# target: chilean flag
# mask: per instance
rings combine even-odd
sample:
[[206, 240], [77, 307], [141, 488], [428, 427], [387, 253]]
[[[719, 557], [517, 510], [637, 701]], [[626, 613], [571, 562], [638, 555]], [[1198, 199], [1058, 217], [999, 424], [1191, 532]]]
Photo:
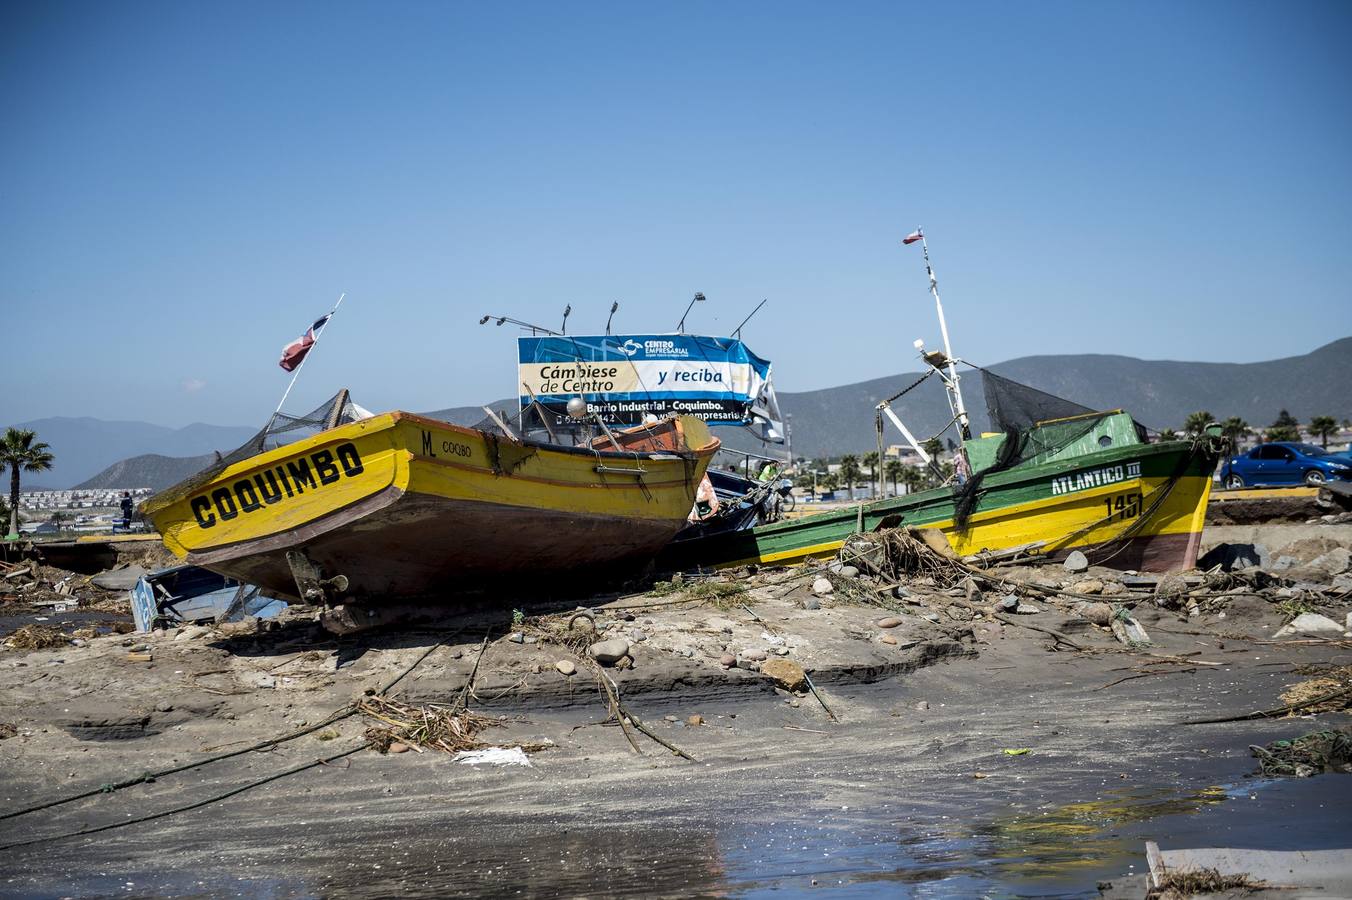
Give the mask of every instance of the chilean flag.
[[923, 239], [923, 231], [918, 230], [909, 234], [903, 238], [902, 242], [905, 246]]
[[280, 367], [287, 371], [293, 371], [301, 364], [315, 342], [317, 334], [330, 318], [331, 314], [328, 314], [315, 321], [303, 335], [284, 347], [279, 363]]

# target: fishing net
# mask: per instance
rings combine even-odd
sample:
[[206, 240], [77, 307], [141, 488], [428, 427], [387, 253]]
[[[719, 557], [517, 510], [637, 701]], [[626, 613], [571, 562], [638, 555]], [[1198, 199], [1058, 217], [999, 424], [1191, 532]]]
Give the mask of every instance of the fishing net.
[[319, 407], [303, 415], [294, 415], [280, 411], [274, 414], [266, 425], [246, 442], [227, 454], [216, 453], [216, 459], [204, 469], [165, 490], [160, 494], [173, 495], [191, 492], [210, 481], [231, 465], [262, 453], [313, 435], [336, 426], [370, 418], [373, 414], [351, 400], [348, 390], [343, 389]]
[[1294, 739], [1275, 741], [1264, 746], [1251, 745], [1250, 750], [1252, 755], [1259, 760], [1261, 774], [1270, 776], [1309, 777], [1327, 772], [1352, 773], [1352, 729], [1342, 728], [1312, 732]]
[[[955, 523], [960, 530], [965, 528], [980, 499], [982, 484], [986, 476], [1022, 465], [1043, 461], [1092, 433], [1109, 417], [1118, 414], [1117, 410], [1100, 412], [1038, 389], [1014, 381], [984, 369], [979, 369], [992, 430], [1005, 432], [993, 463], [974, 474], [954, 490]], [[1147, 429], [1133, 421], [1138, 440], [1147, 441]]]

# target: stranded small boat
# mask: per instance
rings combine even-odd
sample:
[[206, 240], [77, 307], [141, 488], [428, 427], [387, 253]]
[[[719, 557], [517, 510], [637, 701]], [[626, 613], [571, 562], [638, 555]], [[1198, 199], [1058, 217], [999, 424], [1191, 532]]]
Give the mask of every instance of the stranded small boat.
[[[978, 476], [965, 483], [755, 527], [749, 530], [674, 542], [658, 563], [672, 570], [696, 566], [724, 567], [752, 563], [786, 563], [833, 555], [853, 532], [908, 525], [940, 529], [958, 555], [996, 557], [1016, 554], [1059, 560], [1075, 549], [1084, 552], [1092, 563], [1156, 572], [1190, 569], [1196, 562], [1213, 472], [1223, 447], [1217, 433], [1190, 440], [1147, 443], [1129, 414], [1118, 410], [1037, 423], [1013, 436], [1001, 434], [966, 441], [965, 449]], [[1013, 465], [997, 465], [1008, 440], [1017, 442], [1028, 456]]]
[[684, 526], [705, 468], [721, 444], [698, 418], [675, 416], [638, 430], [655, 439], [653, 450], [569, 446], [521, 439], [503, 431], [462, 427], [401, 411], [357, 419], [344, 392], [325, 410], [298, 421], [329, 426], [313, 436], [272, 449], [263, 449], [268, 430], [214, 467], [147, 500], [143, 506], [169, 549], [188, 563], [264, 588], [271, 595], [310, 602], [387, 602], [434, 597], [439, 590], [470, 586], [506, 575], [529, 578], [652, 556]]

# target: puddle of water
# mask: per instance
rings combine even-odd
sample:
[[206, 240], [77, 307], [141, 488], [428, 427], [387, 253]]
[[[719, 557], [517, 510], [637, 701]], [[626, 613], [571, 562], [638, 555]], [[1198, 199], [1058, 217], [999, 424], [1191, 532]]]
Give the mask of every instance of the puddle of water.
[[1235, 846], [1262, 849], [1332, 849], [1352, 845], [1347, 809], [1352, 809], [1352, 779], [1334, 775], [1300, 780], [1260, 780], [1181, 793], [1117, 790], [1095, 801], [1071, 803], [1034, 813], [1007, 816], [972, 825], [949, 822], [887, 826], [826, 816], [811, 825], [788, 823], [767, 829], [743, 828], [721, 835], [731, 893], [745, 897], [789, 896], [826, 889], [844, 897], [1097, 897], [1097, 882], [1142, 869], [1145, 840], [1155, 840], [1165, 847]]

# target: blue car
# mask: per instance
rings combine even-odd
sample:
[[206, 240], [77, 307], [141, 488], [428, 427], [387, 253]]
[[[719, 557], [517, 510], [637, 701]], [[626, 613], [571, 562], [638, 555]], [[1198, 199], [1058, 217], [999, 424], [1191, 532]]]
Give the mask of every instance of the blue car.
[[1231, 457], [1222, 464], [1220, 475], [1225, 487], [1231, 489], [1255, 486], [1278, 486], [1303, 484], [1318, 486], [1330, 480], [1352, 481], [1352, 457], [1330, 453], [1318, 446], [1306, 443], [1274, 442], [1259, 445], [1245, 454]]

